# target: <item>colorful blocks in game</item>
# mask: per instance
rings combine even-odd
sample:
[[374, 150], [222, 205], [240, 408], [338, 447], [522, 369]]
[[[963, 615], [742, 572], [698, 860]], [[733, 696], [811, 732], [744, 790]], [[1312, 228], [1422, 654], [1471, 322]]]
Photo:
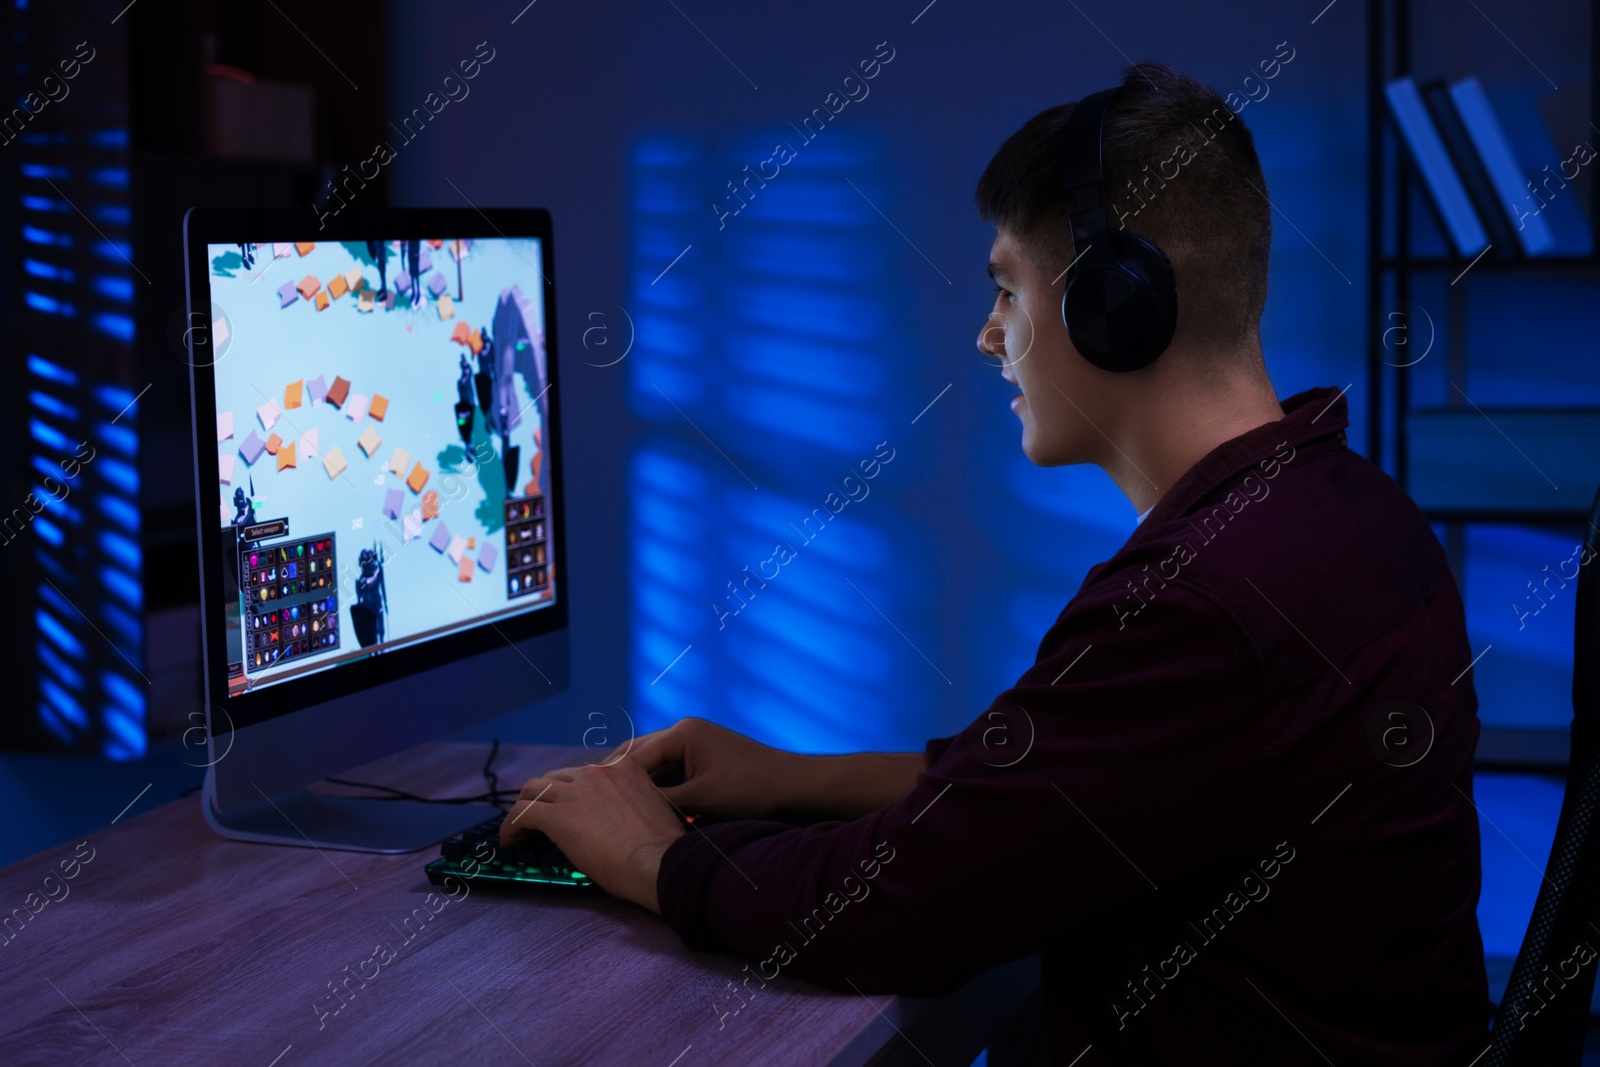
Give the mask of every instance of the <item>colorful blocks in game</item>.
[[326, 392], [326, 400], [337, 407], [344, 404], [349, 394], [351, 383], [341, 377], [337, 376]]
[[328, 284], [327, 291], [332, 299], [337, 299], [343, 296], [348, 290], [348, 284], [343, 275], [335, 274]]
[[350, 292], [355, 293], [363, 289], [366, 284], [363, 274], [359, 266], [353, 266], [343, 274], [343, 280]]
[[325, 399], [327, 391], [327, 384], [324, 376], [320, 375], [318, 377], [309, 381], [307, 387], [313, 405], [321, 404]]
[[277, 452], [277, 469], [280, 471], [297, 466], [296, 447], [294, 443], [289, 443], [281, 446]]
[[399, 519], [403, 502], [403, 492], [399, 489], [388, 489], [385, 494], [382, 510], [386, 518], [393, 519]]
[[463, 559], [463, 555], [466, 549], [466, 539], [459, 536], [454, 536], [451, 539], [446, 550], [446, 555], [454, 562], [460, 563]]
[[218, 457], [219, 475], [219, 484], [228, 485], [232, 483], [237, 457], [233, 455], [222, 455]]
[[239, 453], [248, 464], [254, 464], [265, 450], [265, 445], [253, 428], [248, 436], [239, 444]]
[[429, 477], [429, 472], [418, 462], [412, 469], [406, 480], [406, 484], [412, 491], [420, 494]]
[[283, 444], [282, 438], [277, 434], [273, 432], [266, 440], [264, 444], [265, 451], [270, 454], [276, 455]]
[[472, 329], [468, 335], [467, 344], [475, 356], [479, 355], [482, 351], [484, 347], [484, 343], [482, 339], [481, 331], [477, 329]]
[[285, 388], [283, 410], [290, 410], [302, 407], [304, 384], [303, 379], [288, 384]]
[[217, 438], [219, 442], [234, 437], [234, 419], [232, 411], [218, 413], [217, 419]]
[[362, 451], [370, 458], [381, 445], [381, 439], [373, 427], [368, 426], [357, 442]]
[[257, 414], [261, 422], [263, 429], [270, 430], [282, 414], [275, 401], [269, 400], [257, 408]]
[[339, 447], [335, 446], [323, 456], [323, 465], [331, 480], [340, 476], [347, 469], [347, 464]]
[[497, 551], [494, 543], [486, 543], [480, 552], [477, 561], [477, 566], [486, 573], [492, 573], [497, 556]]
[[294, 249], [292, 244], [288, 242], [275, 242], [272, 247], [273, 248], [274, 258], [286, 258], [291, 255]]
[[281, 308], [286, 308], [294, 304], [299, 295], [297, 290], [296, 283], [291, 280], [286, 282], [276, 290], [279, 296]]
[[331, 303], [328, 293], [325, 290], [317, 293], [314, 299], [315, 306], [318, 311], [325, 310]]
[[410, 455], [405, 449], [397, 447], [388, 468], [393, 473], [401, 476], [405, 474], [410, 461]]
[[468, 557], [463, 556], [459, 561], [458, 577], [460, 582], [470, 582], [472, 579], [473, 561]]
[[455, 316], [452, 298], [447, 294], [439, 297], [437, 303], [437, 311], [438, 315], [441, 320], [447, 320]]
[[298, 450], [299, 458], [303, 461], [311, 459], [318, 455], [318, 428], [312, 427], [301, 436], [298, 443]]
[[451, 535], [446, 524], [441, 521], [430, 538], [428, 544], [438, 552], [443, 553], [451, 542]]
[[412, 279], [409, 273], [404, 270], [398, 270], [393, 279], [393, 283], [395, 290], [401, 293], [408, 293], [411, 289], [412, 283]]
[[376, 303], [375, 296], [372, 290], [368, 289], [364, 289], [359, 293], [357, 308], [359, 312], [366, 313], [372, 313], [375, 309]]
[[347, 401], [343, 406], [344, 413], [351, 421], [358, 424], [364, 420], [368, 412], [368, 397], [364, 394], [352, 392], [349, 396]]
[[308, 255], [316, 247], [314, 242], [303, 241], [301, 242], [295, 242], [294, 247], [301, 257]]
[[369, 403], [368, 410], [372, 417], [379, 421], [383, 421], [387, 412], [389, 400], [381, 394], [374, 394]]
[[422, 527], [422, 519], [420, 510], [414, 509], [405, 515], [402, 522], [403, 536], [403, 543], [407, 543], [411, 540], [420, 536]]
[[448, 281], [440, 271], [435, 271], [428, 277], [427, 284], [427, 289], [436, 298], [444, 294], [448, 288]]
[[384, 291], [378, 303], [386, 310], [392, 310], [394, 303], [394, 293], [390, 291]]
[[464, 345], [468, 343], [468, 339], [470, 334], [470, 328], [466, 322], [458, 322], [455, 326], [451, 334], [451, 340], [456, 343]]
[[308, 274], [296, 285], [296, 289], [302, 298], [311, 299], [321, 288], [321, 283], [315, 276]]
[[416, 266], [419, 276], [432, 268], [432, 259], [429, 251], [424, 248], [420, 252]]
[[438, 492], [430, 490], [422, 495], [422, 517], [425, 521], [437, 518], [440, 508]]

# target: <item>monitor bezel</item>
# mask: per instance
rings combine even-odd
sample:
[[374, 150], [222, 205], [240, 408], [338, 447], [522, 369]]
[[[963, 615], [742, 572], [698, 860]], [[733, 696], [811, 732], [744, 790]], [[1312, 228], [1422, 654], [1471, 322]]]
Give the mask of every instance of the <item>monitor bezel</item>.
[[[346, 208], [331, 216], [306, 209], [194, 208], [185, 215], [184, 238], [191, 409], [195, 462], [200, 579], [203, 682], [207, 708], [226, 708], [226, 716], [207, 715], [212, 735], [275, 719], [461, 662], [567, 628], [571, 592], [565, 533], [565, 484], [560, 416], [557, 312], [551, 216], [543, 208]], [[242, 233], [253, 241], [306, 241], [444, 239], [539, 239], [544, 311], [547, 389], [542, 401], [547, 428], [543, 444], [549, 488], [546, 492], [553, 602], [519, 614], [480, 623], [462, 630], [232, 696], [228, 692], [224, 606], [215, 595], [221, 584], [222, 552], [211, 488], [219, 484], [215, 428], [215, 376], [209, 356], [209, 325], [212, 321], [208, 245], [236, 243]]]

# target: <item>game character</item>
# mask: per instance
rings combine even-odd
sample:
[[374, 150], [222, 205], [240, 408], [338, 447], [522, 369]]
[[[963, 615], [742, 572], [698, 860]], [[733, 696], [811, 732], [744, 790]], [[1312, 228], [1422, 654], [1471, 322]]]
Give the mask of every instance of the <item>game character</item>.
[[414, 282], [411, 291], [413, 302], [420, 302], [423, 290], [421, 284], [421, 275], [418, 269], [418, 264], [420, 257], [421, 239], [414, 239], [406, 242], [402, 249], [403, 257], [403, 267], [410, 275]]
[[387, 291], [386, 278], [386, 266], [389, 241], [366, 241], [368, 252], [375, 262], [378, 268], [380, 276], [380, 283], [377, 294], [381, 297]]
[[494, 355], [493, 340], [487, 327], [483, 327], [480, 331], [482, 347], [478, 355], [478, 372], [475, 376], [475, 382], [479, 409], [487, 414], [491, 409], [493, 390], [493, 361]]
[[475, 420], [474, 395], [471, 370], [467, 357], [464, 353], [460, 355], [460, 374], [457, 381], [458, 401], [455, 407], [456, 423], [464, 446], [470, 451]]
[[235, 526], [242, 526], [251, 525], [256, 522], [256, 518], [253, 501], [243, 487], [237, 487], [234, 492], [233, 503], [236, 509], [236, 514], [231, 522]]
[[458, 397], [458, 402], [472, 407], [474, 400], [474, 386], [472, 380], [472, 370], [466, 354], [462, 353], [459, 357], [460, 374], [457, 381]]
[[360, 574], [356, 580], [356, 601], [351, 607], [351, 617], [358, 641], [363, 648], [381, 643], [385, 639], [387, 606], [383, 566], [385, 562], [381, 547], [375, 542], [373, 548], [362, 548], [358, 556]]

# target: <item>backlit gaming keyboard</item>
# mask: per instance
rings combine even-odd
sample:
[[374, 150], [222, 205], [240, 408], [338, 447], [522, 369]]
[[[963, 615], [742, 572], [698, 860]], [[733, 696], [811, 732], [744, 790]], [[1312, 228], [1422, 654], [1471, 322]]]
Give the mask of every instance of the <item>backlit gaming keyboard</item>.
[[499, 842], [499, 829], [506, 814], [497, 811], [493, 816], [442, 843], [440, 857], [427, 864], [425, 871], [431, 884], [445, 885], [447, 875], [475, 886], [484, 884], [531, 887], [596, 888], [592, 880], [574, 868], [570, 860], [543, 833], [535, 833], [530, 840], [522, 840], [515, 848], [503, 848]]

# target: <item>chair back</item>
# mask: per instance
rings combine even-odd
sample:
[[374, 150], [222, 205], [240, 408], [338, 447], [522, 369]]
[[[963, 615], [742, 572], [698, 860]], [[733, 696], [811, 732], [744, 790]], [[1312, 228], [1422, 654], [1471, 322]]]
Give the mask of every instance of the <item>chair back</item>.
[[1600, 496], [1598, 492], [1587, 523], [1577, 580], [1571, 748], [1566, 787], [1556, 833], [1535, 908], [1495, 1018], [1485, 1067], [1580, 1065], [1600, 952], [1600, 824], [1595, 816], [1600, 799], [1600, 622]]

